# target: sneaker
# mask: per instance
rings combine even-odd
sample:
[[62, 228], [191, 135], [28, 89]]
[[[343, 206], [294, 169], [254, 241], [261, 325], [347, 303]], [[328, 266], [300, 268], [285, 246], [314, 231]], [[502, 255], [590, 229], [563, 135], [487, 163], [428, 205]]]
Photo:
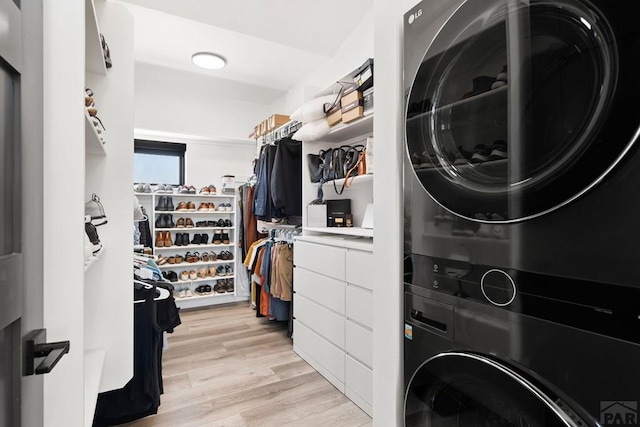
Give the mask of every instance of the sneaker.
[[208, 275], [211, 277], [216, 277], [217, 273], [217, 268], [214, 266], [210, 266], [208, 270]]
[[224, 293], [226, 292], [222, 283], [222, 281], [219, 281], [214, 285], [213, 290], [216, 293]]
[[474, 147], [474, 151], [472, 156], [470, 160], [471, 163], [481, 163], [486, 161], [489, 160], [490, 154], [490, 150], [486, 146], [482, 144], [479, 144]]
[[223, 219], [219, 219], [216, 223], [216, 226], [219, 227], [224, 227], [224, 221]]
[[178, 218], [176, 226], [176, 228], [185, 228], [185, 218], [181, 218], [183, 217], [179, 218]]
[[216, 207], [214, 203], [208, 203], [208, 211], [210, 212], [214, 212], [216, 209]]
[[201, 267], [198, 271], [198, 278], [203, 279], [207, 277], [208, 272], [207, 268]]
[[186, 271], [182, 271], [180, 275], [180, 280], [183, 281], [188, 281], [189, 279], [189, 273]]
[[226, 209], [225, 210], [225, 205], [224, 203], [220, 203], [215, 209], [217, 211], [225, 211]]
[[188, 187], [187, 186], [187, 190], [188, 194], [196, 194], [196, 188], [192, 185]]
[[180, 290], [178, 292], [178, 298], [185, 298], [186, 294], [185, 295], [185, 290], [184, 288], [180, 288]]
[[137, 184], [134, 188], [134, 192], [139, 193], [143, 193], [144, 191], [144, 184], [140, 183], [141, 184]]
[[186, 288], [185, 293], [185, 297], [192, 297], [193, 295], [193, 294], [190, 288]]
[[214, 195], [218, 194], [217, 193], [216, 187], [213, 185], [211, 185], [207, 188], [209, 188], [209, 194]]
[[216, 274], [219, 276], [225, 276], [226, 274], [224, 267], [220, 265], [216, 269]]
[[144, 185], [143, 192], [146, 193], [150, 193], [152, 192], [150, 184], [146, 183]]
[[196, 280], [198, 278], [197, 273], [195, 270], [191, 270], [189, 273], [189, 279], [192, 280]]
[[200, 194], [208, 195], [210, 194], [209, 189], [208, 187], [202, 187], [199, 191]]
[[190, 218], [186, 218], [185, 222], [186, 228], [194, 228], [194, 224], [192, 219]]
[[233, 267], [230, 265], [225, 265], [225, 275], [229, 276], [232, 275], [233, 275]]
[[187, 208], [189, 212], [194, 212], [196, 211], [196, 207], [194, 203], [190, 201], [188, 202], [187, 203]]
[[231, 228], [233, 226], [231, 221], [229, 219], [225, 219], [223, 222], [223, 226], [229, 228]]
[[225, 291], [228, 293], [233, 293], [234, 291], [234, 283], [233, 279], [228, 279], [225, 285]]
[[226, 203], [226, 211], [230, 211], [229, 212], [233, 211], [233, 207], [230, 203]]
[[197, 209], [197, 211], [203, 212], [204, 211], [208, 211], [209, 209], [209, 204], [207, 203], [200, 203]]
[[491, 149], [490, 156], [490, 160], [499, 160], [507, 158], [507, 143], [503, 140], [497, 140], [492, 144]]
[[169, 194], [173, 194], [174, 190], [172, 186], [170, 185], [165, 185], [165, 193]]
[[184, 186], [180, 186], [178, 189], [178, 193], [181, 194], [188, 194], [189, 192], [188, 187]]

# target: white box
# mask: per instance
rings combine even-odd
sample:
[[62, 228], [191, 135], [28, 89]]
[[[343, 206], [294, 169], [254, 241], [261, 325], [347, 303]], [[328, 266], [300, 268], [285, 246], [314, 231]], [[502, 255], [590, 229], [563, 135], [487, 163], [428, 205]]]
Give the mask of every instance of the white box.
[[317, 205], [307, 205], [307, 227], [327, 227], [327, 205], [325, 204]]

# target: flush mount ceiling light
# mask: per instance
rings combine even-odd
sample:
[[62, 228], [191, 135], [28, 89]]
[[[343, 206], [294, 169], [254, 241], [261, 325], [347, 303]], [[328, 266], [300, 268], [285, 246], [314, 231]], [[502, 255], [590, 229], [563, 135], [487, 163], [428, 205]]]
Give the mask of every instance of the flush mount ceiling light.
[[227, 61], [223, 56], [214, 53], [208, 52], [198, 52], [193, 54], [191, 59], [194, 64], [202, 68], [209, 69], [221, 69], [226, 65]]

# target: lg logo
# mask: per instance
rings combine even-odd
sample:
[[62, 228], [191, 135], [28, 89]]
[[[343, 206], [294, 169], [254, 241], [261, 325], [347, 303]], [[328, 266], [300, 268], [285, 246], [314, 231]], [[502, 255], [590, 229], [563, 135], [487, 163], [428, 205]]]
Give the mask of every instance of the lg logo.
[[415, 13], [411, 14], [408, 18], [408, 24], [411, 24], [422, 15], [422, 9], [420, 9]]

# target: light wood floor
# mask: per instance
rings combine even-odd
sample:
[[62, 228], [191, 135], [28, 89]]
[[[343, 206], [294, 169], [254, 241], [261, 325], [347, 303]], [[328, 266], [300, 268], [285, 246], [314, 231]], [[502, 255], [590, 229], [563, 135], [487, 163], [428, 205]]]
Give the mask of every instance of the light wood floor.
[[255, 317], [255, 312], [244, 302], [181, 312], [182, 323], [169, 338], [169, 348], [164, 352], [163, 361], [164, 394], [157, 414], [125, 425], [130, 427], [159, 426], [173, 427], [220, 426], [293, 426], [298, 427], [319, 426], [344, 427], [371, 426], [371, 419], [296, 354], [292, 351], [292, 341], [287, 337], [286, 324]]

